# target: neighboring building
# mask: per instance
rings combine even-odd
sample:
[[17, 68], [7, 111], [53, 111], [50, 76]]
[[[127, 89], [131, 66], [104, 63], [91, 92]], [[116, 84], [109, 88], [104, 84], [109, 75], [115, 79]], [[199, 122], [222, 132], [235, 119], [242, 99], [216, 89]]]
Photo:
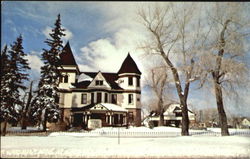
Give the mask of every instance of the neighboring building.
[[250, 130], [250, 121], [246, 118], [244, 118], [241, 122], [241, 128], [249, 128]]
[[[141, 73], [131, 56], [128, 54], [117, 73], [93, 72], [80, 72], [70, 47], [70, 43], [66, 43], [63, 53], [60, 54], [62, 68], [60, 70], [63, 76], [60, 80], [59, 88], [60, 96], [59, 104], [62, 111], [62, 119], [72, 126], [87, 126], [88, 120], [91, 119], [101, 119], [102, 123], [102, 126], [120, 126], [130, 124], [140, 126], [141, 120], [141, 92], [140, 83]], [[108, 65], [112, 64], [111, 61]]]
[[[164, 113], [164, 125], [167, 126], [174, 126], [179, 127], [181, 123], [182, 117], [182, 113], [181, 109], [180, 104], [171, 104]], [[154, 123], [154, 125], [158, 125], [159, 119], [159, 115], [157, 113], [153, 113], [148, 117], [147, 121], [153, 121]], [[195, 118], [195, 114], [191, 111], [188, 108], [188, 113], [190, 124], [191, 124], [195, 123], [196, 119]]]

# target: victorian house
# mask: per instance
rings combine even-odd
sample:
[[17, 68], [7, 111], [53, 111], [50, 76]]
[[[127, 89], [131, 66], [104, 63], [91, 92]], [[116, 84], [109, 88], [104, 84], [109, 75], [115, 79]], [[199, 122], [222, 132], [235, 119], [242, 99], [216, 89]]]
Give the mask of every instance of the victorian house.
[[[102, 126], [121, 126], [130, 125], [140, 126], [141, 122], [141, 94], [140, 81], [141, 73], [136, 64], [129, 53], [121, 65], [120, 69], [116, 72], [110, 73], [98, 71], [99, 72], [81, 72], [76, 62], [69, 43], [67, 43], [64, 48], [60, 56], [62, 68], [60, 70], [63, 76], [60, 79], [59, 89], [60, 95], [59, 103], [62, 114], [62, 119], [71, 126], [81, 126], [86, 127], [89, 119], [100, 119]], [[112, 64], [111, 60], [106, 64]]]

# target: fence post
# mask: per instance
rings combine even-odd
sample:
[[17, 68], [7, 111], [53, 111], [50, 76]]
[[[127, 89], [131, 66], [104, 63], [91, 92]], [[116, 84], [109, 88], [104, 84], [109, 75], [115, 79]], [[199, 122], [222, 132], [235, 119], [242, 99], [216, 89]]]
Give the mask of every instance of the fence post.
[[120, 127], [118, 127], [118, 144], [120, 144]]

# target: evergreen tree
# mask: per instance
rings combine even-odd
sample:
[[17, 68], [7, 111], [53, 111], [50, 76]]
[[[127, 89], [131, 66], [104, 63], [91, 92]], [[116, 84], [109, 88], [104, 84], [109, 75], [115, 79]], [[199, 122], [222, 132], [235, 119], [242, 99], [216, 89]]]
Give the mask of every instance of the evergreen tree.
[[38, 86], [38, 90], [37, 95], [35, 99], [34, 106], [32, 110], [33, 119], [37, 120], [38, 121], [42, 119], [43, 119], [43, 129], [46, 130], [46, 122], [57, 122], [60, 117], [59, 106], [59, 96], [57, 88], [59, 83], [59, 80], [58, 80], [61, 75], [59, 70], [57, 69], [62, 66], [60, 66], [60, 61], [59, 54], [62, 52], [63, 46], [62, 44], [63, 42], [61, 38], [66, 35], [62, 32], [66, 29], [62, 29], [61, 25], [60, 14], [59, 14], [55, 23], [55, 27], [54, 28], [50, 34], [51, 39], [46, 39], [45, 43], [51, 48], [48, 50], [43, 48], [42, 59], [44, 63], [44, 64], [41, 68], [41, 77]]
[[10, 62], [9, 57], [7, 53], [7, 46], [6, 44], [4, 48], [1, 52], [1, 91], [1, 113], [0, 111], [1, 117], [0, 115], [1, 122], [5, 121], [5, 118], [6, 120], [9, 113], [8, 112], [8, 97], [10, 97], [11, 96], [10, 91], [10, 87], [9, 82], [10, 74], [8, 73], [8, 69]]
[[10, 123], [17, 122], [19, 117], [19, 113], [16, 108], [16, 106], [21, 105], [23, 104], [21, 100], [20, 99], [20, 89], [21, 89], [25, 90], [26, 88], [23, 84], [23, 80], [28, 80], [28, 74], [25, 72], [30, 69], [27, 58], [25, 60], [26, 53], [24, 53], [22, 43], [23, 40], [21, 35], [20, 35], [13, 44], [8, 52], [7, 51], [7, 47], [6, 45], [1, 54], [1, 64], [2, 62], [1, 69], [1, 98], [2, 96], [1, 105], [1, 118], [5, 123], [5, 130], [4, 135], [6, 132], [6, 126], [7, 122]]
[[7, 46], [6, 44], [4, 48], [1, 52], [1, 86], [0, 91], [1, 95], [1, 105], [0, 118], [1, 122], [4, 122], [3, 132], [1, 132], [4, 136], [6, 133], [7, 121], [13, 117], [11, 115], [10, 117], [10, 112], [13, 112], [11, 111], [10, 110], [10, 105], [8, 104], [11, 96], [10, 91], [10, 82], [9, 84], [10, 74], [8, 73], [8, 69], [10, 62], [9, 57], [7, 53]]

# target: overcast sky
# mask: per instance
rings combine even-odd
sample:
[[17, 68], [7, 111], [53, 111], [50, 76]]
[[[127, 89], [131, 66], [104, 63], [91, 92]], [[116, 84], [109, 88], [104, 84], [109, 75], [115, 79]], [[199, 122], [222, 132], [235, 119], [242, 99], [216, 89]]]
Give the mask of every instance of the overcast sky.
[[[44, 42], [55, 22], [58, 13], [61, 13], [61, 22], [66, 31], [66, 37], [64, 37], [64, 43], [69, 41], [76, 60], [79, 66], [81, 71], [92, 71], [113, 72], [118, 72], [122, 62], [129, 52], [132, 55], [143, 75], [146, 71], [146, 66], [149, 61], [145, 61], [142, 50], [138, 49], [139, 43], [145, 36], [143, 29], [135, 15], [138, 5], [142, 5], [146, 2], [54, 2], [50, 1], [38, 2], [27, 1], [23, 2], [9, 2], [1, 2], [2, 8], [1, 12], [2, 17], [1, 44], [1, 49], [4, 44], [11, 45], [19, 34], [23, 34], [23, 42], [24, 50], [28, 53], [28, 57], [32, 70], [31, 75], [31, 79], [38, 79], [40, 70], [42, 63], [40, 59], [42, 49], [47, 47]], [[214, 97], [210, 91], [191, 89], [189, 101], [195, 108], [201, 108], [216, 107]], [[250, 106], [249, 93], [245, 92], [244, 96], [246, 100], [246, 106], [241, 108], [246, 116], [250, 113]], [[151, 94], [146, 88], [142, 88], [142, 100], [146, 101], [150, 99]], [[236, 111], [235, 106], [230, 106], [227, 110]]]

